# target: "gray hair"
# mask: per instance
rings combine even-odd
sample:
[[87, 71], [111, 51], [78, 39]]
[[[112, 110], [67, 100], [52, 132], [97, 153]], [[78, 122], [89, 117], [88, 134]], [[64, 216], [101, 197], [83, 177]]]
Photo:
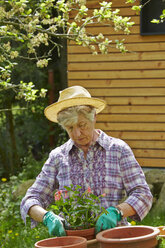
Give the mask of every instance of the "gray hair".
[[87, 119], [92, 122], [94, 121], [96, 111], [94, 107], [87, 105], [80, 105], [76, 106], [70, 107], [61, 111], [57, 114], [57, 119], [59, 124], [65, 129], [65, 126], [70, 125], [76, 124], [78, 121], [78, 117], [80, 114], [84, 116]]

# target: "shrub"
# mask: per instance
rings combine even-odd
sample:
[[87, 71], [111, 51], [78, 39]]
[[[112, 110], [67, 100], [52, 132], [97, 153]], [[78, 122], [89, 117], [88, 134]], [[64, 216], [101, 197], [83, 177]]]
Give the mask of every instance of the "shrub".
[[30, 227], [30, 218], [27, 218], [27, 226], [25, 226], [21, 218], [20, 213], [20, 208], [21, 196], [17, 198], [14, 198], [13, 193], [20, 182], [19, 178], [15, 176], [11, 176], [13, 177], [10, 177], [10, 181], [5, 181], [4, 178], [0, 184], [0, 224], [1, 222], [0, 229], [0, 247], [3, 248], [11, 248], [15, 247], [17, 248], [21, 247], [28, 248], [32, 248], [34, 247], [34, 243], [49, 236], [47, 229], [41, 224], [39, 224], [36, 228], [32, 229]]

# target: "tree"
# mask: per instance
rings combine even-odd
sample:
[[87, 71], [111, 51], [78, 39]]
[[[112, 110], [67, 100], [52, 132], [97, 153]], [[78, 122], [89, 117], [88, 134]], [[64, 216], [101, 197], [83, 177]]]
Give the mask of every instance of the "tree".
[[[8, 168], [8, 174], [15, 172], [19, 166], [19, 159], [22, 155], [27, 153], [27, 148], [29, 144], [34, 148], [43, 139], [49, 131], [42, 127], [48, 126], [43, 121], [41, 125], [41, 115], [44, 107], [42, 103], [38, 101], [35, 105], [31, 104], [31, 111], [26, 110], [23, 115], [16, 113], [14, 116], [12, 110], [13, 102], [18, 108], [23, 106], [22, 101], [16, 102], [22, 99], [27, 102], [36, 100], [40, 97], [45, 97], [47, 90], [37, 83], [35, 84], [32, 76], [30, 81], [26, 80], [26, 76], [23, 69], [21, 73], [19, 69], [24, 59], [28, 64], [27, 60], [31, 62], [28, 68], [32, 67], [34, 63], [44, 71], [44, 67], [48, 66], [54, 58], [54, 50], [56, 55], [60, 56], [62, 45], [67, 40], [75, 41], [79, 46], [86, 46], [91, 49], [91, 53], [96, 54], [98, 50], [101, 53], [108, 53], [108, 48], [114, 46], [123, 53], [127, 51], [122, 40], [112, 40], [106, 37], [101, 32], [95, 35], [87, 32], [89, 26], [95, 24], [100, 24], [113, 27], [115, 31], [121, 30], [126, 34], [130, 34], [130, 29], [134, 24], [129, 17], [121, 17], [119, 9], [112, 10], [112, 2], [100, 2], [100, 8], [94, 9], [91, 15], [86, 5], [86, 0], [0, 0], [0, 94], [0, 113], [1, 117], [0, 128], [0, 138], [4, 141], [0, 143], [0, 161], [3, 166], [0, 165], [0, 174]], [[40, 120], [40, 128], [37, 126], [38, 134], [36, 131], [29, 112], [32, 114], [32, 111], [35, 112], [37, 121]], [[141, 7], [136, 5], [132, 7], [135, 11], [139, 11]], [[126, 3], [130, 3], [134, 4], [136, 0], [126, 0]], [[38, 68], [34, 67], [31, 69], [38, 73]], [[31, 130], [35, 130], [31, 136], [31, 131]], [[44, 130], [43, 137], [41, 129]], [[16, 145], [20, 147], [18, 151]], [[24, 144], [26, 139], [28, 142]]]
[[[11, 77], [12, 71], [17, 62], [18, 59], [28, 59], [32, 61], [36, 61], [38, 67], [42, 68], [47, 66], [54, 50], [57, 49], [59, 54], [61, 46], [59, 40], [66, 39], [75, 41], [78, 45], [87, 46], [90, 48], [93, 54], [97, 54], [96, 49], [97, 47], [101, 53], [108, 53], [108, 46], [112, 46], [112, 41], [100, 34], [94, 35], [87, 32], [87, 27], [94, 23], [100, 23], [114, 27], [115, 31], [122, 30], [127, 34], [131, 33], [129, 29], [134, 23], [130, 21], [130, 17], [124, 17], [120, 16], [120, 10], [118, 9], [112, 11], [112, 2], [100, 2], [100, 8], [94, 10], [91, 16], [88, 12], [85, 0], [13, 0], [2, 0], [0, 3], [0, 73], [0, 90], [11, 89], [18, 93], [16, 97], [20, 99], [23, 98], [28, 101], [30, 100], [34, 100], [39, 96], [45, 96], [46, 90], [42, 89], [40, 91], [34, 89], [34, 85], [31, 81], [27, 83], [22, 81], [13, 84]], [[116, 48], [122, 52], [126, 52], [126, 49], [122, 41], [116, 40], [115, 43]], [[69, 14], [74, 13], [74, 18], [72, 21]]]
[[[128, 17], [121, 17], [118, 10], [111, 10], [112, 3], [102, 2], [99, 9], [95, 9], [90, 16], [85, 0], [0, 0], [0, 101], [1, 127], [0, 138], [5, 141], [0, 143], [0, 175], [8, 176], [10, 174], [14, 174], [19, 169], [20, 161], [20, 157], [26, 156], [27, 151], [29, 144], [35, 151], [35, 147], [43, 143], [44, 132], [49, 132], [44, 127], [42, 132], [41, 128], [44, 124], [45, 120], [41, 120], [41, 114], [43, 110], [43, 102], [36, 101], [40, 97], [45, 97], [47, 90], [42, 86], [39, 74], [39, 69], [34, 66], [34, 62], [43, 71], [46, 66], [55, 60], [55, 56], [60, 56], [62, 46], [66, 40], [73, 40], [79, 45], [90, 47], [92, 53], [96, 54], [96, 47], [102, 53], [107, 53], [112, 41], [108, 39], [101, 34], [94, 35], [87, 32], [87, 27], [94, 23], [101, 23], [105, 25], [113, 26], [116, 31], [121, 30], [125, 33], [129, 34], [129, 29], [133, 24]], [[31, 111], [27, 109], [23, 115], [15, 110], [24, 107], [22, 99], [28, 103], [36, 100], [35, 104], [29, 104]], [[116, 48], [122, 52], [126, 51], [122, 41], [116, 41]], [[33, 125], [36, 125], [35, 118], [40, 118], [40, 128], [38, 124], [34, 133], [34, 129]], [[38, 75], [40, 83], [36, 83], [34, 74]], [[29, 78], [25, 76], [32, 71], [36, 71]], [[50, 133], [58, 132], [57, 127], [55, 131], [51, 129]], [[35, 112], [34, 118], [30, 113]], [[22, 67], [22, 60], [25, 61]], [[74, 16], [73, 20], [70, 15]], [[31, 136], [28, 132], [32, 132]]]
[[[18, 59], [28, 59], [32, 61], [36, 61], [38, 67], [42, 68], [47, 66], [52, 57], [52, 53], [56, 48], [60, 56], [60, 51], [61, 45], [60, 40], [66, 39], [75, 41], [77, 45], [88, 46], [93, 54], [97, 54], [96, 50], [98, 49], [102, 53], [108, 53], [108, 47], [115, 43], [116, 48], [123, 52], [127, 51], [122, 41], [117, 40], [113, 41], [99, 33], [96, 35], [88, 33], [87, 28], [92, 24], [102, 23], [102, 25], [108, 25], [113, 27], [115, 31], [123, 30], [124, 33], [129, 34], [130, 32], [130, 28], [134, 23], [130, 21], [130, 17], [121, 17], [119, 9], [112, 10], [112, 2], [100, 2], [100, 8], [94, 9], [92, 14], [89, 14], [88, 8], [86, 6], [86, 0], [4, 0], [0, 0], [0, 83], [0, 91], [8, 89], [12, 89], [17, 95], [16, 97], [19, 99], [23, 98], [27, 101], [34, 100], [38, 97], [44, 97], [46, 93], [45, 89], [38, 90], [34, 88], [35, 85], [31, 82], [26, 83], [22, 81], [15, 83], [12, 82], [11, 74], [16, 64]], [[163, 22], [165, 18], [164, 9], [159, 20], [152, 20], [152, 22], [157, 23]], [[135, 5], [131, 8], [136, 11], [140, 11], [142, 5]], [[137, 0], [124, 0], [128, 3], [135, 4]], [[74, 17], [72, 20], [71, 16], [74, 12]], [[145, 4], [146, 4], [152, 0], [148, 0]]]

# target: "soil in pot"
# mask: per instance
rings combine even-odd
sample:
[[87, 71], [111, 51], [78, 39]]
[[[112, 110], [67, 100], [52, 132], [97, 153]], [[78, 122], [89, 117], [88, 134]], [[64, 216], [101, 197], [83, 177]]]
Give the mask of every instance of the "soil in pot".
[[34, 247], [37, 248], [50, 248], [48, 247], [55, 248], [87, 248], [87, 240], [85, 238], [81, 237], [70, 236], [66, 236], [64, 237], [60, 237], [50, 238], [38, 241], [39, 242], [36, 242]]
[[96, 238], [100, 243], [100, 247], [103, 248], [131, 248], [155, 248], [158, 243], [157, 237], [159, 233], [160, 232], [158, 228], [156, 228], [149, 226], [121, 226], [123, 227], [118, 227], [106, 230], [101, 232], [97, 234]]
[[68, 236], [77, 236], [86, 238], [87, 240], [91, 240], [95, 238], [95, 229], [94, 227], [92, 228], [87, 229], [75, 230], [66, 230], [67, 237]]

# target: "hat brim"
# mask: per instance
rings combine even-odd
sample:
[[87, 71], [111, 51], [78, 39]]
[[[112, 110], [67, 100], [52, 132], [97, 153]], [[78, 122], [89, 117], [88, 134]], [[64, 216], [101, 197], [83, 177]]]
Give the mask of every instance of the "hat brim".
[[58, 122], [57, 119], [57, 114], [61, 111], [65, 109], [73, 106], [84, 105], [88, 105], [93, 106], [96, 110], [96, 114], [97, 114], [102, 111], [105, 107], [106, 106], [106, 102], [104, 100], [96, 98], [82, 97], [77, 97], [75, 98], [67, 99], [60, 102], [57, 102], [52, 104], [45, 108], [44, 113], [47, 118], [48, 119], [53, 122]]

